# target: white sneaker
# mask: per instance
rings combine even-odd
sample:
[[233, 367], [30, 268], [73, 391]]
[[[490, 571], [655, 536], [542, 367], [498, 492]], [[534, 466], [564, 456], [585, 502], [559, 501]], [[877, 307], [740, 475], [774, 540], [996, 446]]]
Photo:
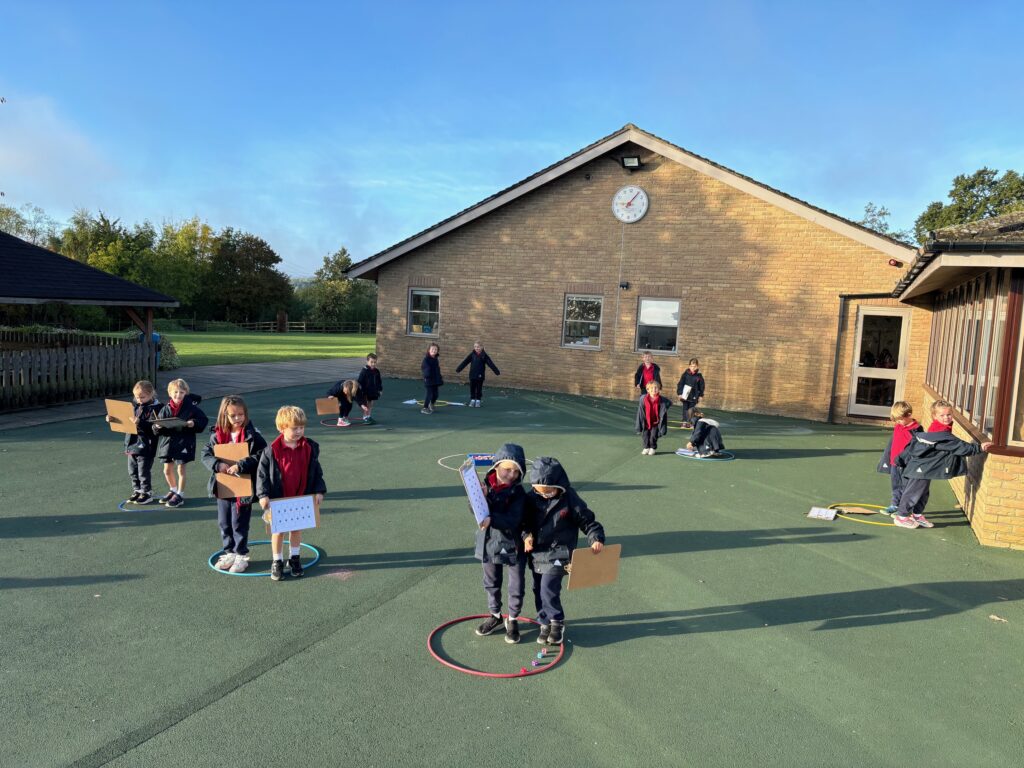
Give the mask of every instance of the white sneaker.
[[234, 552], [228, 553], [226, 552], [219, 558], [215, 566], [219, 570], [229, 570], [235, 562], [236, 556]]
[[236, 555], [233, 563], [229, 570], [232, 573], [242, 573], [247, 569], [249, 562], [249, 555]]
[[480, 400], [476, 400], [476, 407], [479, 408], [480, 408], [482, 404]]
[[345, 418], [339, 418], [337, 422], [337, 426], [341, 427], [345, 427], [350, 426], [350, 421]]

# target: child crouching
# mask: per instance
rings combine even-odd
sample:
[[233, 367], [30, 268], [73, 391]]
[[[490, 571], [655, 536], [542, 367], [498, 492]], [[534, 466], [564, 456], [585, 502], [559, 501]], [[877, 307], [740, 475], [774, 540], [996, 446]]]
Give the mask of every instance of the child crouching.
[[708, 457], [715, 456], [721, 451], [725, 450], [724, 442], [720, 430], [718, 421], [708, 418], [698, 409], [693, 409], [690, 414], [693, 421], [693, 431], [686, 447], [690, 451], [701, 457]]

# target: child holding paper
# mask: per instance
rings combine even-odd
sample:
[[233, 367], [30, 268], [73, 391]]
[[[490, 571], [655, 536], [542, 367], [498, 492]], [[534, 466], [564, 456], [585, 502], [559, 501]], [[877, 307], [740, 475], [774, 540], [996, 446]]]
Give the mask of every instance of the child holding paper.
[[372, 421], [372, 411], [373, 403], [380, 398], [383, 388], [381, 374], [377, 366], [378, 356], [371, 352], [366, 358], [366, 363], [359, 373], [357, 382], [364, 398], [363, 411], [363, 421]]
[[[253, 490], [255, 485], [255, 475], [260, 456], [266, 447], [266, 440], [250, 421], [245, 401], [239, 395], [229, 395], [222, 398], [215, 426], [201, 455], [202, 462], [212, 472], [208, 486], [208, 493], [211, 498], [216, 496], [216, 473], [220, 472], [235, 476], [247, 475], [253, 478]], [[216, 568], [242, 574], [247, 568], [249, 563], [248, 539], [254, 490], [250, 495], [228, 499], [217, 499], [218, 521], [222, 537], [223, 553], [216, 563]], [[215, 446], [228, 444], [245, 444], [247, 454], [245, 458], [232, 462], [216, 457]]]
[[327, 397], [338, 401], [339, 407], [339, 418], [336, 426], [347, 427], [351, 425], [348, 417], [352, 410], [354, 404], [359, 404], [364, 414], [364, 421], [366, 420], [369, 409], [361, 392], [358, 382], [352, 379], [338, 382], [327, 392]]
[[[155, 396], [155, 387], [147, 380], [140, 380], [133, 386], [133, 415], [131, 420], [136, 426], [137, 434], [125, 434], [124, 443], [124, 452], [127, 457], [129, 474], [133, 492], [125, 503], [146, 504], [152, 502], [152, 481], [151, 474], [157, 447], [157, 441], [152, 430], [152, 422], [161, 405]], [[114, 421], [109, 414], [106, 418], [107, 423]]]
[[564, 640], [564, 626], [565, 616], [560, 598], [562, 580], [577, 544], [579, 532], [584, 533], [592, 550], [596, 553], [601, 553], [605, 539], [604, 529], [591, 511], [571, 486], [567, 474], [556, 458], [542, 457], [535, 460], [530, 471], [531, 490], [528, 494], [533, 510], [532, 526], [524, 548], [529, 552], [533, 579], [533, 590], [540, 631], [537, 642], [541, 644], [561, 644]]
[[[158, 501], [170, 507], [183, 506], [186, 477], [186, 466], [195, 460], [197, 434], [206, 430], [208, 418], [199, 406], [202, 397], [190, 394], [189, 385], [181, 378], [169, 382], [167, 389], [170, 399], [159, 412], [157, 419], [178, 418], [185, 422], [184, 426], [167, 428], [155, 423], [153, 431], [160, 434], [156, 457], [163, 460], [165, 477], [170, 491]], [[175, 466], [177, 471], [177, 483], [175, 483]]]
[[705, 387], [705, 380], [699, 369], [699, 361], [696, 357], [689, 360], [688, 367], [681, 376], [677, 385], [677, 394], [683, 407], [683, 428], [692, 428], [692, 412], [704, 395]]
[[640, 398], [635, 423], [636, 432], [642, 436], [642, 455], [652, 455], [656, 453], [658, 438], [667, 434], [668, 424], [668, 410], [671, 406], [671, 401], [660, 394], [660, 383], [653, 379], [646, 384], [647, 394]]
[[[256, 493], [262, 510], [269, 510], [271, 499], [313, 495], [317, 506], [322, 502], [326, 489], [319, 459], [320, 449], [318, 443], [303, 436], [307, 420], [304, 410], [296, 406], [282, 406], [277, 412], [275, 423], [280, 434], [263, 452], [259, 460], [256, 479]], [[285, 533], [280, 532], [271, 535], [273, 557], [271, 580], [280, 581], [284, 575], [282, 548]], [[300, 557], [301, 531], [288, 532], [290, 544], [289, 569], [292, 577], [301, 577], [303, 573]]]
[[487, 473], [483, 482], [489, 515], [480, 523], [476, 538], [475, 557], [481, 561], [483, 569], [483, 585], [488, 597], [488, 608], [490, 615], [475, 631], [478, 636], [490, 635], [503, 625], [501, 612], [503, 569], [507, 567], [509, 576], [508, 593], [508, 616], [504, 623], [506, 643], [516, 643], [520, 641], [518, 617], [522, 607], [525, 589], [524, 579], [526, 559], [524, 544], [528, 507], [526, 494], [521, 484], [525, 465], [525, 453], [521, 446], [507, 442], [495, 453], [493, 466]]

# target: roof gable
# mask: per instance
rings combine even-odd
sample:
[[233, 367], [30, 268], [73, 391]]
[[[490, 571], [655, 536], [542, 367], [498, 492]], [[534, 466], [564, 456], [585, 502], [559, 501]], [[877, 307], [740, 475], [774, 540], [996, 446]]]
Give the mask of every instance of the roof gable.
[[517, 183], [351, 267], [347, 273], [352, 277], [368, 277], [375, 279], [377, 271], [381, 266], [489, 213], [526, 194], [628, 143], [635, 144], [807, 220], [889, 255], [904, 259], [914, 251], [912, 247], [798, 199], [670, 143], [631, 124]]
[[143, 307], [177, 307], [179, 303], [173, 298], [35, 245], [9, 234], [0, 231], [0, 303], [35, 304], [52, 302], [109, 306], [117, 305]]

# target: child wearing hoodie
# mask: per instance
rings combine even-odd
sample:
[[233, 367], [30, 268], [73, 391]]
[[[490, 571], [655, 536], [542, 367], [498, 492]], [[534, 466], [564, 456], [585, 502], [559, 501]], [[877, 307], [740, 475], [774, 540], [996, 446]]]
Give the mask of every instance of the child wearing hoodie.
[[434, 404], [439, 398], [439, 389], [444, 383], [440, 368], [439, 357], [439, 345], [435, 343], [430, 343], [426, 354], [421, 364], [421, 371], [425, 388], [424, 403], [420, 413], [429, 414], [434, 414]]
[[379, 399], [383, 390], [382, 379], [380, 371], [377, 367], [378, 355], [371, 353], [366, 356], [366, 364], [359, 372], [357, 382], [364, 398], [363, 413], [363, 420], [367, 422], [372, 421], [372, 410], [374, 402]]
[[209, 419], [200, 407], [201, 396], [192, 394], [186, 381], [179, 378], [168, 383], [167, 391], [170, 399], [159, 412], [157, 418], [162, 419], [176, 417], [185, 422], [184, 426], [173, 428], [165, 428], [155, 424], [152, 429], [159, 437], [156, 456], [163, 461], [163, 471], [170, 491], [159, 502], [170, 507], [181, 507], [184, 503], [187, 464], [195, 460], [197, 434], [206, 431]]
[[912, 440], [915, 433], [922, 431], [922, 428], [914, 418], [912, 406], [904, 401], [895, 401], [891, 407], [890, 415], [894, 425], [893, 433], [884, 450], [877, 467], [878, 472], [891, 475], [891, 504], [884, 510], [885, 514], [893, 515], [897, 512], [902, 495], [904, 479], [902, 472], [896, 461], [899, 456]]
[[602, 550], [605, 537], [603, 526], [596, 520], [594, 514], [571, 486], [568, 476], [556, 458], [542, 457], [535, 460], [530, 470], [530, 481], [532, 488], [528, 496], [533, 507], [531, 528], [524, 547], [530, 554], [534, 596], [540, 630], [537, 640], [540, 644], [560, 645], [565, 639], [565, 616], [560, 597], [562, 581], [581, 532], [586, 535], [589, 546], [596, 554]]
[[952, 435], [953, 415], [952, 404], [943, 400], [937, 400], [932, 405], [931, 412], [933, 420], [928, 431], [915, 433], [910, 442], [896, 460], [904, 479], [901, 498], [893, 520], [895, 526], [904, 528], [935, 527], [922, 515], [929, 497], [931, 479], [950, 479], [967, 474], [966, 457], [989, 451], [994, 443], [990, 441], [982, 443], [968, 443]]
[[[480, 636], [490, 635], [504, 624], [506, 643], [518, 643], [520, 639], [518, 620], [524, 599], [526, 554], [524, 550], [529, 508], [526, 493], [522, 485], [525, 463], [525, 453], [521, 446], [506, 442], [494, 455], [494, 464], [485, 476], [483, 484], [489, 515], [480, 523], [476, 538], [475, 557], [482, 562], [484, 588], [488, 598], [489, 617], [474, 631]], [[501, 614], [503, 571], [508, 568], [508, 616], [503, 622]]]

